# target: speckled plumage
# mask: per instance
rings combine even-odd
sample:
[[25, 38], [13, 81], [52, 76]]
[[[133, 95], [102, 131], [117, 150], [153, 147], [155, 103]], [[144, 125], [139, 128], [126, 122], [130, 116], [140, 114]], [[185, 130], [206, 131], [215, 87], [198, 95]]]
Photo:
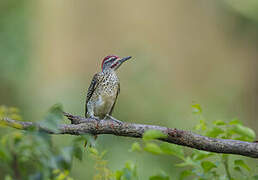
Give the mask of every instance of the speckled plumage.
[[97, 117], [100, 119], [104, 119], [107, 114], [111, 115], [116, 102], [116, 100], [120, 90], [120, 86], [119, 79], [116, 74], [115, 70], [111, 69], [105, 69], [107, 70], [95, 74], [88, 89], [86, 100], [85, 115], [87, 117]]

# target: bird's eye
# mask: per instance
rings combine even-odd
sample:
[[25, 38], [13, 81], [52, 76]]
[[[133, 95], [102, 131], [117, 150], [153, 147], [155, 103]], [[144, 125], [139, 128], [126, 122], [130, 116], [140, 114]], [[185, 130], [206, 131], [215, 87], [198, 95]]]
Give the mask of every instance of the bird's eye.
[[104, 62], [107, 63], [113, 62], [116, 58], [117, 57], [115, 57], [111, 57], [109, 58]]

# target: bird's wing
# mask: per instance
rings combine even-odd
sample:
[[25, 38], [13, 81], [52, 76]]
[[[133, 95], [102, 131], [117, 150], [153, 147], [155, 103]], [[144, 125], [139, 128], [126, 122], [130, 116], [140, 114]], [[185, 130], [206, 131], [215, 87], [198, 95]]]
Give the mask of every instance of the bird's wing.
[[120, 92], [120, 82], [118, 85], [118, 88], [115, 100], [109, 114], [111, 117], [115, 104], [116, 104], [117, 98]]
[[98, 86], [101, 81], [101, 78], [99, 74], [98, 73], [94, 75], [90, 85], [87, 92], [85, 107], [85, 117], [87, 117], [87, 104], [92, 96], [93, 93]]

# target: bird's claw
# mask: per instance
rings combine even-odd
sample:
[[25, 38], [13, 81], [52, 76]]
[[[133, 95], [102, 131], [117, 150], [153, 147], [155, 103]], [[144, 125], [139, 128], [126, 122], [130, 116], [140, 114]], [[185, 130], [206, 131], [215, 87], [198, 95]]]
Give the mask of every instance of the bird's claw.
[[106, 115], [104, 119], [107, 120], [109, 119], [113, 120], [114, 119], [111, 115], [107, 114]]
[[110, 115], [108, 114], [106, 114], [105, 119], [107, 120], [111, 120], [115, 122], [120, 125], [124, 124], [123, 123], [123, 122], [116, 119]]
[[90, 118], [95, 120], [100, 121], [100, 118], [95, 116], [90, 116]]

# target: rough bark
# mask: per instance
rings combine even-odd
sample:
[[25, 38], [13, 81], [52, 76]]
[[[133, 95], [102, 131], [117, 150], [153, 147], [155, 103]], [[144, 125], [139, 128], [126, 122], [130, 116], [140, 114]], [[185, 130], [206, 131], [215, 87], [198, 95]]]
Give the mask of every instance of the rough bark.
[[34, 127], [38, 128], [38, 130], [44, 131], [51, 134], [62, 134], [79, 135], [89, 133], [94, 135], [107, 134], [112, 134], [118, 136], [124, 136], [128, 137], [141, 138], [146, 130], [158, 130], [166, 134], [166, 138], [161, 138], [158, 140], [179, 145], [190, 147], [195, 149], [218, 153], [233, 154], [241, 155], [254, 158], [258, 158], [258, 143], [252, 142], [248, 142], [235, 140], [225, 139], [212, 138], [199, 135], [194, 133], [190, 131], [181, 130], [177, 129], [173, 129], [166, 127], [152, 125], [138, 124], [132, 123], [120, 122], [110, 117], [104, 120], [99, 120], [88, 118], [84, 118], [79, 116], [75, 116], [64, 112], [64, 115], [70, 120], [72, 124], [61, 124], [58, 126], [57, 131], [54, 131], [46, 128], [37, 123], [32, 122], [18, 121], [7, 118], [1, 119], [5, 124], [12, 127], [25, 130], [29, 128]]

